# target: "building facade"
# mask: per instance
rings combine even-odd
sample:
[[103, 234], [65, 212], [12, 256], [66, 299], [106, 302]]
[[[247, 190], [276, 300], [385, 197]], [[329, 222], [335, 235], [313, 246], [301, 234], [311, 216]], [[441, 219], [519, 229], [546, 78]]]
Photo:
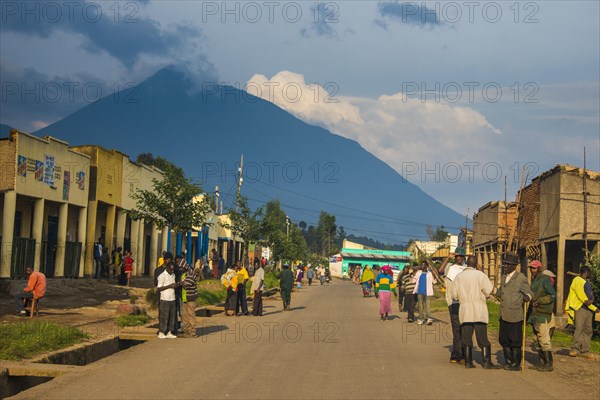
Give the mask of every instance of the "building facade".
[[87, 213], [89, 190], [90, 157], [69, 147], [67, 143], [52, 137], [39, 138], [13, 129], [8, 138], [0, 139], [0, 153], [2, 161], [2, 179], [0, 179], [1, 237], [0, 278], [23, 278], [25, 266], [31, 266], [51, 277], [78, 277], [84, 273], [80, 267], [83, 260], [87, 231]]

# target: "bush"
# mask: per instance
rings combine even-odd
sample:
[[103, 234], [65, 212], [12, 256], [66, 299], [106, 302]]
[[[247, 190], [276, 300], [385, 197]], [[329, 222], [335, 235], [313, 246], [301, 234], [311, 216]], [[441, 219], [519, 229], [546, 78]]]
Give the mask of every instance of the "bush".
[[116, 321], [119, 327], [142, 326], [148, 323], [151, 319], [147, 314], [143, 313], [144, 314], [130, 315], [121, 315], [116, 318]]
[[46, 322], [34, 321], [30, 321], [22, 323], [0, 324], [0, 359], [5, 360], [18, 360], [29, 357], [43, 352], [61, 349], [80, 342], [88, 337], [85, 333], [74, 327], [64, 326]]
[[272, 288], [279, 287], [279, 283], [280, 273], [279, 271], [267, 271], [269, 272], [265, 272], [265, 283], [266, 289], [270, 289]]
[[155, 309], [158, 307], [159, 293], [157, 289], [151, 288], [153, 289], [148, 290], [145, 295], [145, 299], [149, 309]]

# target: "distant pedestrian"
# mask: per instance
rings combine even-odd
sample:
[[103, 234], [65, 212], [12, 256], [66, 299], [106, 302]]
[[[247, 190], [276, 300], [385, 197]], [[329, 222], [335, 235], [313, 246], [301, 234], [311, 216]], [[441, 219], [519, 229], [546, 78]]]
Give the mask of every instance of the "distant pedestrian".
[[23, 301], [25, 299], [31, 299], [38, 300], [45, 296], [46, 288], [46, 276], [41, 272], [35, 271], [33, 267], [29, 266], [25, 268], [25, 272], [28, 279], [26, 287], [21, 292], [14, 295], [14, 300], [17, 306], [16, 313], [19, 315], [26, 315], [25, 305]]
[[323, 266], [321, 265], [319, 265], [317, 269], [317, 277], [319, 278], [320, 284], [321, 285], [323, 285], [325, 280], [325, 270]]
[[432, 323], [430, 306], [431, 298], [434, 294], [433, 286], [437, 281], [433, 276], [432, 272], [428, 271], [428, 266], [427, 262], [422, 262], [420, 270], [415, 275], [412, 281], [416, 284], [413, 293], [417, 295], [419, 308], [419, 319], [416, 324], [425, 324], [431, 325]]
[[102, 277], [110, 278], [110, 275], [109, 266], [111, 262], [108, 248], [104, 247], [102, 253], [102, 255], [100, 259], [101, 265], [101, 273]]
[[299, 290], [300, 289], [302, 285], [302, 281], [304, 273], [303, 268], [300, 266], [298, 266], [296, 272], [296, 286]]
[[122, 269], [124, 273], [126, 281], [126, 286], [130, 287], [130, 281], [133, 269], [134, 260], [131, 256], [131, 252], [126, 250], [125, 255], [125, 256], [122, 262]]
[[283, 264], [283, 269], [280, 275], [280, 285], [281, 295], [283, 303], [283, 310], [288, 311], [291, 303], [291, 294], [293, 286], [294, 279], [294, 275], [290, 269], [289, 264]]
[[551, 330], [554, 326], [554, 318], [553, 313], [556, 297], [556, 292], [548, 276], [542, 274], [542, 264], [539, 260], [534, 260], [529, 263], [529, 267], [532, 277], [531, 286], [534, 296], [532, 300], [532, 311], [528, 320], [532, 325], [533, 332], [536, 336], [540, 364], [531, 368], [539, 371], [548, 372], [553, 371], [553, 360], [551, 338], [550, 334]]
[[226, 269], [226, 265], [225, 260], [222, 255], [219, 255], [218, 264], [218, 274], [220, 274], [224, 273]]
[[257, 316], [262, 316], [263, 312], [262, 295], [265, 288], [264, 283], [264, 269], [261, 264], [257, 262], [256, 265], [256, 269], [254, 274], [253, 281], [251, 288], [251, 292], [253, 295], [253, 306], [252, 315]]
[[379, 299], [380, 305], [380, 317], [382, 321], [387, 320], [389, 312], [391, 314], [391, 292], [397, 297], [396, 285], [394, 281], [393, 274], [391, 267], [386, 265], [382, 269], [381, 271], [375, 279], [375, 297]]
[[117, 247], [113, 252], [112, 257], [111, 270], [113, 278], [117, 278], [118, 276], [119, 267], [121, 264], [123, 257], [122, 253], [122, 249], [121, 247]]
[[477, 343], [482, 351], [484, 369], [490, 369], [501, 368], [494, 365], [491, 361], [491, 346], [487, 334], [487, 325], [489, 321], [489, 315], [487, 305], [487, 299], [491, 294], [493, 290], [493, 286], [487, 275], [476, 269], [477, 262], [474, 256], [469, 256], [467, 260], [467, 264], [465, 268], [455, 276], [453, 276], [451, 298], [456, 300], [460, 303], [459, 316], [462, 342], [464, 345], [464, 359], [466, 368], [475, 368], [473, 361], [473, 333], [475, 332]]
[[[452, 329], [453, 343], [450, 359], [450, 363], [460, 363], [463, 359], [463, 350], [461, 338], [461, 327], [459, 319], [459, 311], [460, 305], [459, 301], [452, 298], [453, 282], [454, 278], [458, 275], [465, 269], [464, 260], [465, 252], [464, 248], [457, 247], [456, 252], [447, 256], [441, 265], [438, 270], [439, 274], [444, 276], [446, 292], [446, 300], [448, 307]], [[454, 258], [454, 263], [448, 265], [449, 259], [452, 255]]]
[[182, 303], [181, 314], [184, 334], [180, 337], [197, 337], [196, 328], [196, 301], [198, 297], [198, 289], [197, 284], [201, 270], [200, 268], [192, 268], [186, 264], [188, 268], [182, 271], [181, 279], [182, 291]]
[[369, 265], [366, 265], [362, 272], [361, 277], [361, 282], [363, 294], [363, 297], [369, 297], [374, 279], [375, 279], [375, 276]]
[[97, 279], [101, 277], [102, 267], [101, 259], [102, 257], [103, 247], [99, 238], [94, 244], [93, 246], [93, 250], [95, 269], [95, 278]]
[[[237, 272], [234, 268], [229, 268], [221, 277], [221, 283], [225, 286], [226, 290], [225, 312], [225, 316], [236, 316], [237, 290], [238, 283], [237, 278]], [[232, 314], [229, 314], [231, 310]]]
[[237, 272], [237, 278], [238, 284], [237, 289], [236, 312], [238, 315], [241, 313], [245, 315], [249, 315], [248, 307], [247, 302], [246, 284], [249, 279], [249, 275], [245, 267], [240, 264], [234, 266]]
[[592, 276], [591, 269], [587, 266], [582, 266], [580, 270], [580, 275], [575, 277], [571, 284], [565, 307], [567, 314], [569, 323], [575, 325], [575, 331], [571, 348], [569, 355], [573, 357], [581, 356], [588, 358], [596, 358], [590, 351], [590, 343], [593, 331], [592, 326], [592, 322], [594, 318], [594, 313], [599, 313], [600, 309], [593, 304], [595, 300], [591, 285], [589, 280]]
[[354, 268], [354, 271], [352, 276], [352, 280], [356, 286], [360, 284], [361, 271], [361, 267], [360, 265], [356, 265]]
[[409, 272], [403, 277], [402, 284], [405, 295], [404, 306], [407, 312], [407, 318], [409, 323], [413, 322], [415, 318], [414, 316], [416, 300], [416, 295], [413, 293], [416, 285], [414, 278], [416, 272], [417, 266], [413, 266], [409, 268]]
[[522, 273], [516, 270], [516, 267], [519, 263], [518, 255], [514, 253], [507, 253], [504, 258], [503, 263], [503, 276], [497, 294], [500, 299], [500, 318], [499, 341], [503, 349], [505, 361], [504, 369], [512, 371], [520, 371], [521, 369], [523, 338], [524, 302], [529, 302], [533, 297], [533, 293], [527, 282], [527, 277]]
[[178, 285], [175, 281], [175, 276], [174, 271], [175, 265], [173, 262], [169, 262], [166, 266], [165, 270], [158, 278], [158, 283], [157, 288], [160, 293], [159, 329], [158, 339], [164, 339], [166, 338], [173, 339], [177, 338], [175, 325], [176, 321], [176, 300], [175, 289]]
[[405, 292], [404, 291], [403, 280], [404, 276], [408, 274], [409, 273], [409, 269], [408, 265], [405, 265], [402, 270], [402, 272], [398, 274], [396, 282], [396, 286], [398, 290], [398, 308], [400, 313], [403, 309], [404, 297]]
[[219, 255], [216, 250], [217, 249], [212, 249], [211, 257], [212, 267], [212, 277], [217, 280], [219, 273]]
[[314, 278], [314, 270], [312, 266], [312, 265], [308, 267], [307, 273], [308, 285], [311, 286], [313, 278]]

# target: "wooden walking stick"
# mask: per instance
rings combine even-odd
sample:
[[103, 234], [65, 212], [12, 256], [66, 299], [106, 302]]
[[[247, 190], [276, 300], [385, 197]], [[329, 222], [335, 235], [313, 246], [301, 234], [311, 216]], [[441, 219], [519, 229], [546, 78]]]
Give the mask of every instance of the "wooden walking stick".
[[525, 346], [526, 334], [526, 330], [527, 318], [526, 320], [527, 312], [527, 302], [523, 303], [524, 312], [523, 327], [522, 348], [521, 352], [522, 357], [521, 364], [521, 370], [522, 374], [524, 372], [525, 358]]

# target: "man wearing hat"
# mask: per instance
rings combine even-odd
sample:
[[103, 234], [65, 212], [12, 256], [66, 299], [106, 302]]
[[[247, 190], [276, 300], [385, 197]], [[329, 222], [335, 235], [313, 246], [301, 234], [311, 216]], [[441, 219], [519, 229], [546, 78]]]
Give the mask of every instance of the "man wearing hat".
[[549, 372], [553, 371], [553, 363], [551, 341], [551, 330], [554, 326], [553, 310], [556, 299], [556, 292], [548, 276], [542, 273], [542, 264], [539, 260], [534, 260], [529, 263], [529, 268], [532, 275], [531, 288], [534, 294], [532, 301], [533, 309], [528, 321], [532, 326], [537, 338], [538, 352], [541, 364], [532, 368], [540, 371]]
[[[461, 327], [459, 317], [459, 310], [460, 304], [458, 300], [454, 300], [452, 296], [453, 290], [453, 282], [457, 275], [463, 271], [466, 268], [464, 264], [465, 249], [457, 246], [455, 254], [450, 253], [438, 269], [439, 275], [444, 276], [446, 291], [446, 300], [449, 311], [453, 337], [453, 345], [450, 358], [450, 363], [460, 363], [463, 359], [463, 344], [461, 340]], [[448, 266], [447, 266], [450, 256], [454, 256], [454, 263]]]
[[519, 263], [518, 255], [514, 253], [507, 253], [504, 258], [503, 263], [503, 274], [500, 287], [497, 291], [497, 295], [500, 299], [500, 309], [499, 313], [500, 319], [499, 341], [503, 349], [505, 361], [504, 369], [514, 371], [520, 371], [520, 366], [522, 358], [522, 350], [524, 311], [523, 304], [530, 301], [534, 296], [532, 291], [528, 284], [527, 277], [522, 273], [516, 270], [516, 267]]

